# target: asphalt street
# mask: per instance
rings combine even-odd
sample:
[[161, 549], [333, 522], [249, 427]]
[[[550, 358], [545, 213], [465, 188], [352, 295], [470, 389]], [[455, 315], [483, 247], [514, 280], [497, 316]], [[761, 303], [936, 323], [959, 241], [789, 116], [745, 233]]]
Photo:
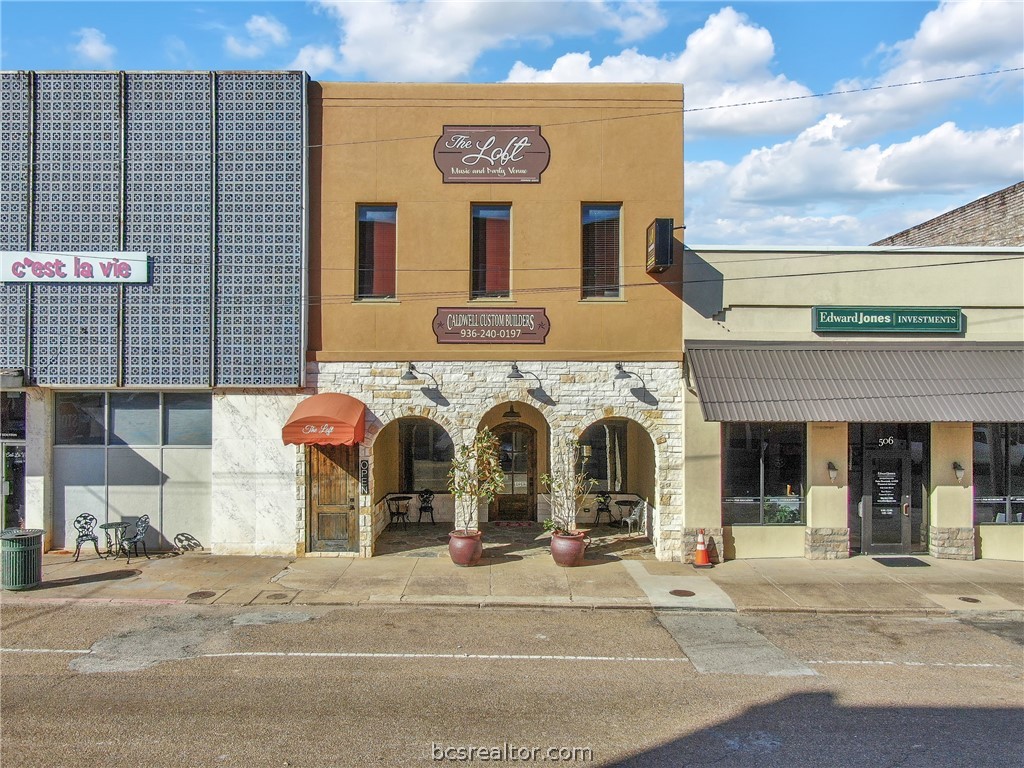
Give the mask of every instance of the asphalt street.
[[558, 762], [571, 765], [690, 766], [1017, 766], [1024, 751], [1024, 631], [1019, 613], [974, 615], [969, 618], [779, 614], [733, 615], [632, 610], [490, 609], [420, 607], [250, 606], [10, 603], [0, 609], [0, 762], [10, 766], [336, 766]]

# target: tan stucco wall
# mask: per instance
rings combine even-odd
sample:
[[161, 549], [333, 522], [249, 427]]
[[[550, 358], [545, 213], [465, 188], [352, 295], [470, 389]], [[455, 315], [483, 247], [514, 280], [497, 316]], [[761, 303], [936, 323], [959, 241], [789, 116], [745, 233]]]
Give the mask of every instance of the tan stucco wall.
[[796, 525], [789, 526], [734, 526], [726, 527], [723, 534], [725, 559], [804, 557], [805, 552], [805, 527]]
[[979, 556], [985, 559], [1007, 560], [1020, 562], [1024, 560], [1024, 525], [981, 525], [976, 528]]
[[[973, 431], [971, 423], [936, 423], [931, 427], [930, 525], [942, 528], [967, 528], [973, 526], [973, 502], [972, 477]], [[952, 465], [955, 460], [966, 469], [963, 481], [957, 482]]]
[[946, 248], [905, 250], [875, 247], [850, 249], [776, 248], [744, 249], [694, 246], [685, 253], [684, 270], [686, 274], [684, 322], [687, 339], [773, 341], [841, 340], [921, 342], [951, 339], [945, 335], [830, 334], [823, 336], [812, 332], [812, 307], [822, 305], [895, 306], [945, 306], [962, 308], [965, 319], [965, 341], [1022, 341], [1024, 334], [1024, 249], [1018, 248]]
[[[549, 360], [681, 360], [680, 265], [656, 276], [646, 274], [646, 228], [655, 217], [671, 217], [682, 226], [682, 87], [678, 85], [519, 85], [314, 83], [310, 86], [310, 357], [317, 361], [422, 360], [512, 360], [525, 357]], [[433, 147], [445, 125], [539, 125], [550, 147], [550, 163], [539, 184], [444, 184], [433, 159]], [[514, 345], [438, 344], [430, 325], [438, 306], [545, 307], [552, 328], [544, 345]], [[512, 299], [470, 301], [470, 211], [474, 202], [500, 202], [512, 205]], [[397, 300], [354, 302], [357, 204], [397, 203]], [[581, 221], [582, 203], [622, 203], [622, 299], [580, 301]]]
[[[807, 426], [807, 474], [808, 482], [807, 505], [807, 525], [811, 528], [846, 528], [848, 523], [848, 487], [847, 462], [848, 446], [847, 425], [843, 423], [814, 423]], [[830, 460], [839, 471], [835, 482], [830, 480], [827, 465]]]
[[687, 389], [684, 395], [685, 438], [684, 443], [684, 473], [685, 479], [683, 492], [686, 527], [719, 527], [722, 522], [721, 497], [721, 425], [716, 422], [705, 422], [698, 398]]

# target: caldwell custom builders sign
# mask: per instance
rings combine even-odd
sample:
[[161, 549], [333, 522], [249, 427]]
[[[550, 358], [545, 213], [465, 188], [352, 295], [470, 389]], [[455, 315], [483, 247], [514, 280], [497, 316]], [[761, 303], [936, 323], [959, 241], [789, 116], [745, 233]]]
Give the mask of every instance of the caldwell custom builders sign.
[[433, 152], [435, 164], [442, 174], [444, 183], [539, 183], [550, 158], [550, 148], [540, 132], [540, 126], [445, 126], [442, 134], [435, 144]]
[[897, 307], [820, 306], [812, 308], [813, 318], [813, 332], [871, 332], [894, 333], [959, 333], [963, 331], [962, 312], [960, 308], [940, 307]]
[[49, 283], [144, 283], [148, 281], [148, 261], [146, 252], [57, 252], [5, 251], [0, 253], [0, 282]]
[[474, 308], [438, 308], [432, 324], [438, 343], [519, 344], [543, 344], [550, 328], [550, 324], [543, 308], [518, 308], [514, 310]]

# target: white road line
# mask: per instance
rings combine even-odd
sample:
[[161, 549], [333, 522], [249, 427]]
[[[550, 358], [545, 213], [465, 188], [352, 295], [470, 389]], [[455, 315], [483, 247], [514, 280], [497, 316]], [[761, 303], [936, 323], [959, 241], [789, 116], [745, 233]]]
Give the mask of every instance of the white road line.
[[71, 654], [82, 655], [92, 653], [87, 649], [83, 650], [79, 649], [48, 649], [26, 648], [0, 648], [0, 653], [29, 653], [44, 654], [48, 653], [63, 654]]
[[967, 663], [933, 662], [897, 661], [867, 660], [812, 660], [805, 663], [812, 665], [850, 665], [873, 666], [894, 666], [927, 667], [968, 668], [996, 668], [1017, 669], [1019, 666], [990, 663]]
[[227, 653], [201, 654], [201, 658], [257, 657], [334, 658], [427, 659], [476, 660], [544, 661], [542, 660], [601, 662], [689, 662], [686, 657], [633, 657], [599, 656], [547, 655], [535, 655], [436, 653], [393, 653], [371, 652], [225, 652]]

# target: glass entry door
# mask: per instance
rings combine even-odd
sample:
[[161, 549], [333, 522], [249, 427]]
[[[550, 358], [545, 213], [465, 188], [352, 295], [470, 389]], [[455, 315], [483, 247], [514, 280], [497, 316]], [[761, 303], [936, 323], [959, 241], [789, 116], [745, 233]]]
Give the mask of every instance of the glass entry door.
[[0, 443], [0, 451], [2, 451], [2, 471], [0, 471], [0, 490], [2, 490], [2, 528], [25, 527], [25, 474], [26, 446], [22, 444]]
[[912, 547], [911, 530], [911, 464], [910, 455], [902, 452], [882, 451], [865, 451], [864, 464], [862, 511], [862, 548], [865, 553], [888, 554], [905, 554], [910, 552]]
[[495, 430], [500, 446], [500, 462], [505, 475], [505, 485], [491, 503], [489, 513], [489, 521], [536, 521], [536, 431], [525, 424], [503, 424]]

